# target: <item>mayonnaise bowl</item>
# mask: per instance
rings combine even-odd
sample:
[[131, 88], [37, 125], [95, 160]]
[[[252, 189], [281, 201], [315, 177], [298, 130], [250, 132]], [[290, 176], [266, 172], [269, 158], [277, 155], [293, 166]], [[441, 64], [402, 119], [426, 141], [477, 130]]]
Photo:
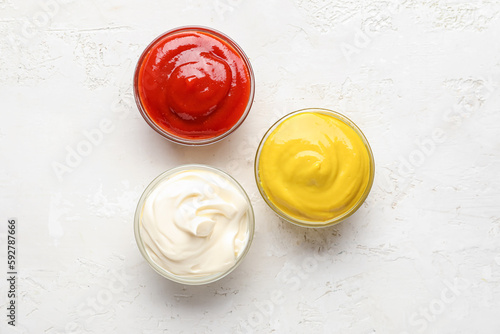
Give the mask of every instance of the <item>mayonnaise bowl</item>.
[[353, 214], [363, 203], [371, 189], [374, 177], [374, 158], [369, 144], [361, 130], [348, 118], [336, 112], [320, 108], [311, 108], [295, 111], [285, 116], [272, 125], [263, 137], [257, 150], [255, 162], [255, 177], [258, 188], [263, 198], [270, 208], [282, 218], [297, 225], [307, 227], [325, 227], [338, 223]]
[[192, 285], [208, 284], [226, 276], [238, 266], [249, 250], [253, 237], [255, 225], [253, 209], [246, 192], [236, 180], [226, 173], [216, 168], [198, 164], [190, 164], [171, 169], [161, 174], [148, 185], [140, 199], [135, 213], [134, 226], [135, 237], [139, 250], [151, 267], [161, 275], [175, 282]]

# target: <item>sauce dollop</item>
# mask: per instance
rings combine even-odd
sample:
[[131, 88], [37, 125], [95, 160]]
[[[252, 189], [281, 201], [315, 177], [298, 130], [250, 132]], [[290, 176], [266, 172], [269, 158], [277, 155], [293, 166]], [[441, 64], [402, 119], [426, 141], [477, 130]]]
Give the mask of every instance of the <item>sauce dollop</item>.
[[180, 29], [157, 39], [145, 52], [138, 66], [136, 77], [136, 91], [146, 115], [162, 130], [173, 136], [191, 140], [197, 140], [217, 137], [232, 129], [245, 114], [252, 94], [251, 70], [245, 56], [233, 42], [208, 30]]
[[318, 226], [346, 214], [357, 205], [372, 185], [372, 166], [371, 153], [358, 133], [349, 125], [337, 118], [321, 112], [302, 112], [285, 119], [268, 135], [263, 143], [257, 167], [260, 180], [260, 185], [268, 199], [276, 208], [290, 217]]
[[145, 249], [149, 256], [156, 264], [174, 275], [186, 277], [196, 277], [219, 274], [226, 271], [233, 267], [249, 245], [251, 224], [250, 205], [237, 187], [228, 180], [213, 172], [201, 169], [180, 171], [161, 181], [148, 196], [144, 202], [140, 227], [140, 233]]

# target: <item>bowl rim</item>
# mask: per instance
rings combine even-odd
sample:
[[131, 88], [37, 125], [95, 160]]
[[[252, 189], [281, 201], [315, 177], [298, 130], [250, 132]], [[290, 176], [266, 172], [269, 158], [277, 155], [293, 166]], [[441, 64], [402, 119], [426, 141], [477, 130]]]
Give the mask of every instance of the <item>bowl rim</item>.
[[[200, 285], [212, 283], [228, 275], [237, 268], [246, 256], [251, 246], [255, 231], [255, 216], [252, 204], [250, 199], [246, 192], [239, 182], [229, 174], [218, 168], [202, 164], [186, 164], [166, 170], [152, 180], [142, 193], [137, 205], [134, 217], [134, 232], [135, 240], [140, 252], [148, 264], [160, 275], [172, 281], [183, 284], [190, 285]], [[198, 276], [183, 276], [174, 274], [157, 264], [149, 255], [145, 248], [140, 229], [144, 205], [147, 198], [162, 181], [176, 175], [181, 172], [191, 170], [200, 170], [212, 172], [222, 177], [238, 189], [248, 203], [248, 240], [245, 247], [232, 266], [225, 271], [210, 275]]]
[[[350, 119], [346, 116], [338, 112], [329, 109], [321, 108], [304, 108], [289, 113], [279, 119], [269, 127], [261, 139], [254, 160], [254, 177], [260, 194], [268, 206], [282, 219], [298, 226], [312, 228], [321, 228], [335, 225], [343, 221], [355, 213], [364, 202], [368, 196], [372, 188], [375, 174], [375, 162], [373, 152], [366, 137], [359, 127]], [[303, 113], [319, 113], [333, 117], [341, 121], [352, 128], [361, 139], [369, 155], [370, 167], [370, 173], [368, 182], [363, 194], [357, 202], [347, 211], [341, 215], [325, 221], [314, 221], [304, 220], [288, 215], [271, 202], [268, 197], [260, 182], [259, 169], [260, 155], [264, 144], [270, 135], [278, 126], [291, 117]]]
[[[159, 134], [163, 137], [175, 143], [188, 146], [200, 146], [212, 144], [222, 140], [236, 130], [244, 121], [248, 115], [252, 106], [255, 94], [255, 77], [252, 66], [248, 57], [241, 47], [231, 38], [225, 34], [215, 29], [209, 27], [198, 25], [188, 25], [171, 29], [157, 36], [153, 41], [149, 43], [140, 56], [135, 67], [133, 81], [133, 89], [135, 102], [140, 113], [148, 125]], [[143, 61], [157, 43], [167, 36], [188, 31], [202, 32], [216, 37], [221, 39], [235, 49], [236, 53], [241, 57], [249, 74], [250, 92], [245, 110], [236, 123], [229, 129], [223, 133], [214, 137], [199, 139], [192, 139], [181, 137], [169, 132], [162, 128], [150, 117], [142, 103], [139, 91], [139, 75]]]

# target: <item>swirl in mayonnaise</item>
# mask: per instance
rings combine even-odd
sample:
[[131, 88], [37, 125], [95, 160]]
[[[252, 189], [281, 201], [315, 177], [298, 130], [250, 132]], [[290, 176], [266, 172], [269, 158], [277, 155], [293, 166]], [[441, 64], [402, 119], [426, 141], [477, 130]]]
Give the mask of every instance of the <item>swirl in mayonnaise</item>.
[[212, 171], [204, 169], [192, 169], [179, 171], [160, 181], [153, 189], [144, 202], [140, 224], [140, 234], [145, 249], [152, 261], [160, 267], [175, 275], [193, 277], [211, 275], [227, 271], [232, 268], [249, 243], [249, 234], [252, 215], [250, 205], [240, 189], [230, 180]]

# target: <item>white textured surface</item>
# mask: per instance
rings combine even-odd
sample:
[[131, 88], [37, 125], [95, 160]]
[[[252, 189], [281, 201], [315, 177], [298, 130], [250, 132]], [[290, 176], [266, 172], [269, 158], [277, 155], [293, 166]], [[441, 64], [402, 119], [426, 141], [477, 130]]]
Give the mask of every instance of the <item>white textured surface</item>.
[[[15, 331], [5, 325], [6, 285], [2, 273], [0, 289], [0, 333], [250, 333], [500, 333], [500, 73], [500, 1], [354, 1], [290, 0], [262, 1], [220, 0], [214, 1], [100, 1], [44, 0], [37, 2], [0, 0], [0, 213], [0, 268], [5, 268], [6, 219], [15, 215], [19, 220], [19, 248], [18, 325]], [[239, 43], [252, 61], [257, 81], [255, 104], [243, 126], [225, 140], [209, 147], [189, 148], [171, 144], [152, 131], [140, 116], [132, 100], [131, 82], [135, 62], [144, 47], [157, 35], [172, 28], [189, 24], [206, 25], [225, 32]], [[160, 277], [143, 261], [133, 238], [133, 215], [140, 193], [153, 178], [170, 167], [193, 162], [209, 164], [228, 171], [241, 182], [251, 196], [256, 212], [256, 232], [253, 246], [243, 264], [227, 278], [207, 286], [191, 287], [174, 284]], [[320, 230], [299, 228], [279, 221], [260, 198], [253, 180], [253, 156], [263, 131], [282, 114], [313, 105], [343, 112], [361, 127], [371, 143], [376, 159], [376, 178], [370, 197], [356, 215], [338, 226]], [[53, 163], [66, 164], [68, 150], [90, 150], [58, 179]], [[85, 134], [100, 128], [107, 131], [88, 148]]]

